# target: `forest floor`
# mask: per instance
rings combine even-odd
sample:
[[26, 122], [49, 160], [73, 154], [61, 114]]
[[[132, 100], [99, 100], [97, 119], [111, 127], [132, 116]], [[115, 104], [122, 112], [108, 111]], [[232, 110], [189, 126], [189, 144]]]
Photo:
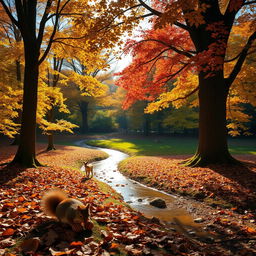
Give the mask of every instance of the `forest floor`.
[[[197, 170], [191, 168], [185, 173], [176, 171], [174, 182], [168, 182], [169, 190], [172, 184], [175, 191], [182, 187], [185, 196], [185, 189], [191, 188], [191, 179], [186, 178], [195, 175], [200, 171], [206, 173], [206, 179], [194, 178], [197, 182], [195, 186], [200, 193], [196, 196], [197, 201], [188, 197], [180, 200], [181, 208], [189, 204], [191, 209], [197, 209], [194, 213], [195, 217], [200, 216], [205, 223], [205, 229], [210, 233], [223, 235], [215, 240], [204, 240], [184, 234], [180, 234], [174, 231], [168, 231], [154, 219], [147, 219], [127, 206], [118, 195], [111, 188], [95, 179], [85, 180], [79, 169], [83, 161], [103, 158], [107, 156], [100, 151], [70, 146], [57, 146], [57, 151], [45, 152], [46, 145], [40, 144], [38, 148], [38, 159], [49, 167], [30, 168], [24, 169], [16, 167], [0, 167], [0, 193], [1, 197], [0, 206], [0, 255], [10, 256], [21, 255], [22, 251], [32, 251], [34, 255], [151, 255], [255, 255], [256, 242], [255, 211], [248, 206], [247, 200], [255, 200], [255, 160], [247, 164], [247, 173], [239, 176], [237, 181], [233, 176], [234, 183], [227, 183], [226, 179], [233, 180], [229, 176], [225, 177], [224, 173], [220, 174], [224, 179], [218, 180], [213, 174], [207, 176], [211, 169]], [[86, 231], [79, 234], [74, 233], [71, 229], [51, 219], [41, 212], [40, 200], [44, 192], [53, 187], [58, 187], [68, 192], [70, 196], [78, 198], [85, 203], [91, 203], [93, 226], [92, 232]], [[210, 198], [215, 196], [223, 186], [223, 198], [233, 198], [229, 195], [233, 192], [235, 201], [228, 199], [232, 204], [231, 208], [223, 209], [221, 205], [206, 206], [204, 202], [200, 202], [205, 195]], [[0, 163], [6, 162], [12, 159], [17, 148], [1, 142], [0, 149]], [[155, 175], [156, 181], [148, 184], [165, 189], [164, 176], [169, 177], [166, 170], [165, 176]], [[147, 161], [163, 162], [160, 166], [166, 165], [166, 161], [172, 161], [175, 166], [179, 160], [170, 157], [157, 159], [150, 157]], [[205, 181], [210, 178], [217, 187], [209, 195], [205, 190]], [[136, 178], [134, 164], [124, 162], [125, 166], [130, 164], [130, 174]], [[143, 164], [138, 162], [139, 170], [143, 170]], [[144, 183], [146, 178], [136, 177]], [[155, 164], [152, 173], [154, 173], [155, 168], [161, 168]]]

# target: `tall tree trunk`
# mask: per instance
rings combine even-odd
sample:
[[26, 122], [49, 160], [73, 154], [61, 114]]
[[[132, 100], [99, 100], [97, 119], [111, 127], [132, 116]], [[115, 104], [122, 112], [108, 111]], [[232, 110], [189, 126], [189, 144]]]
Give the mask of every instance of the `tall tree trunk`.
[[84, 101], [80, 101], [79, 103], [79, 107], [82, 115], [82, 119], [81, 132], [83, 134], [87, 133], [89, 129], [88, 126], [88, 108], [89, 102]]
[[[237, 162], [231, 156], [228, 150], [227, 139], [226, 116], [226, 103], [230, 85], [227, 85], [225, 81], [223, 72], [224, 68], [224, 62], [226, 47], [236, 12], [229, 12], [229, 14], [225, 16], [220, 13], [218, 1], [203, 0], [200, 2], [209, 5], [205, 12], [203, 13], [205, 24], [200, 25], [197, 27], [192, 24], [189, 28], [189, 32], [197, 52], [202, 54], [204, 51], [208, 51], [212, 44], [215, 44], [215, 49], [219, 48], [215, 56], [210, 56], [210, 58], [217, 57], [218, 67], [213, 67], [218, 70], [212, 71], [210, 67], [206, 73], [200, 71], [198, 75], [199, 79], [199, 143], [197, 151], [193, 158], [189, 160], [186, 164], [190, 166], [202, 166], [213, 163], [224, 163]], [[214, 30], [210, 31], [209, 25], [219, 29], [218, 37], [211, 34], [215, 31]], [[207, 68], [209, 64], [205, 64], [203, 68]]]
[[[16, 60], [16, 78], [18, 82], [21, 82], [21, 65], [19, 60]], [[20, 133], [17, 133], [14, 138], [14, 141], [10, 144], [13, 145], [19, 145], [20, 141]], [[22, 111], [20, 110], [18, 110], [18, 116], [15, 121], [19, 124], [21, 124], [21, 119]]]
[[210, 77], [206, 78], [204, 73], [202, 71], [199, 75], [199, 103], [200, 107], [199, 114], [199, 143], [198, 148], [196, 153], [187, 163], [187, 165], [192, 166], [202, 166], [213, 163], [234, 163], [235, 161], [230, 154], [228, 150], [227, 138], [226, 117], [226, 104], [228, 93], [228, 88], [225, 83], [223, 75], [223, 71], [219, 71]]
[[[54, 139], [53, 132], [49, 132], [48, 136], [47, 134], [48, 142], [47, 151], [53, 150], [57, 150], [56, 149], [54, 146]], [[54, 109], [52, 108], [48, 111], [47, 116], [48, 121], [52, 123], [53, 121], [54, 123]]]
[[35, 167], [41, 164], [36, 159], [35, 145], [36, 141], [36, 118], [37, 106], [38, 84], [39, 66], [38, 61], [39, 51], [37, 50], [36, 43], [32, 41], [27, 45], [25, 45], [25, 60], [24, 81], [23, 104], [23, 108], [21, 125], [20, 136], [20, 143], [16, 154], [12, 162], [14, 164], [18, 164], [27, 167]]

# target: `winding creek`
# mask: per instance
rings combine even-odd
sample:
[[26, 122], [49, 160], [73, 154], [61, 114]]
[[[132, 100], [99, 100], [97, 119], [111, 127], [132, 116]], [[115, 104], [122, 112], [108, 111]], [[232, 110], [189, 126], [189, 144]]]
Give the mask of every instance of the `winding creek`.
[[[110, 156], [106, 159], [92, 163], [94, 168], [94, 177], [101, 181], [105, 182], [122, 195], [123, 199], [134, 209], [140, 212], [145, 216], [151, 218], [155, 217], [165, 224], [167, 228], [175, 229], [183, 233], [196, 234], [199, 236], [204, 236], [206, 235], [201, 225], [194, 222], [194, 219], [189, 212], [185, 209], [177, 206], [179, 198], [161, 191], [146, 186], [130, 179], [126, 177], [118, 171], [118, 163], [128, 157], [129, 155], [116, 150], [89, 146], [85, 144], [85, 140], [74, 143], [78, 146], [101, 150], [107, 153]], [[167, 208], [161, 209], [150, 205], [149, 202], [156, 198], [160, 198], [166, 201]], [[83, 165], [80, 170], [84, 170]]]

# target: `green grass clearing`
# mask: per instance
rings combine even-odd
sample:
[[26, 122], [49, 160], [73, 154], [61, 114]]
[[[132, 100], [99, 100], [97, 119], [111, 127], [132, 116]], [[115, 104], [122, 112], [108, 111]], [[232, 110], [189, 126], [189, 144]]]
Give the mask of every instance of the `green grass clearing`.
[[[90, 145], [108, 148], [116, 149], [131, 155], [146, 155], [150, 156], [161, 155], [173, 155], [194, 154], [196, 150], [198, 141], [197, 138], [188, 137], [184, 138], [180, 137], [175, 137], [163, 138], [159, 137], [158, 139], [152, 138], [138, 138], [134, 139], [126, 138], [115, 138], [107, 140], [92, 140], [85, 142]], [[256, 155], [256, 138], [229, 138], [229, 146], [231, 154], [251, 154]]]

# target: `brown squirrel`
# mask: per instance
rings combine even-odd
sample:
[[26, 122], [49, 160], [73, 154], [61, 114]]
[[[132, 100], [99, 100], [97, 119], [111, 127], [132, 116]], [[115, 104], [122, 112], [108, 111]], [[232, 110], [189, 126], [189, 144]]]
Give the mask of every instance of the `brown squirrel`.
[[57, 218], [60, 222], [69, 224], [74, 232], [79, 232], [85, 229], [92, 229], [93, 224], [90, 220], [90, 213], [89, 204], [85, 205], [77, 199], [69, 198], [66, 193], [61, 190], [57, 189], [53, 189], [45, 193], [42, 199], [41, 204], [43, 210], [46, 214]]
[[93, 165], [88, 163], [89, 162], [84, 162], [84, 165], [86, 178], [92, 178], [93, 176]]

